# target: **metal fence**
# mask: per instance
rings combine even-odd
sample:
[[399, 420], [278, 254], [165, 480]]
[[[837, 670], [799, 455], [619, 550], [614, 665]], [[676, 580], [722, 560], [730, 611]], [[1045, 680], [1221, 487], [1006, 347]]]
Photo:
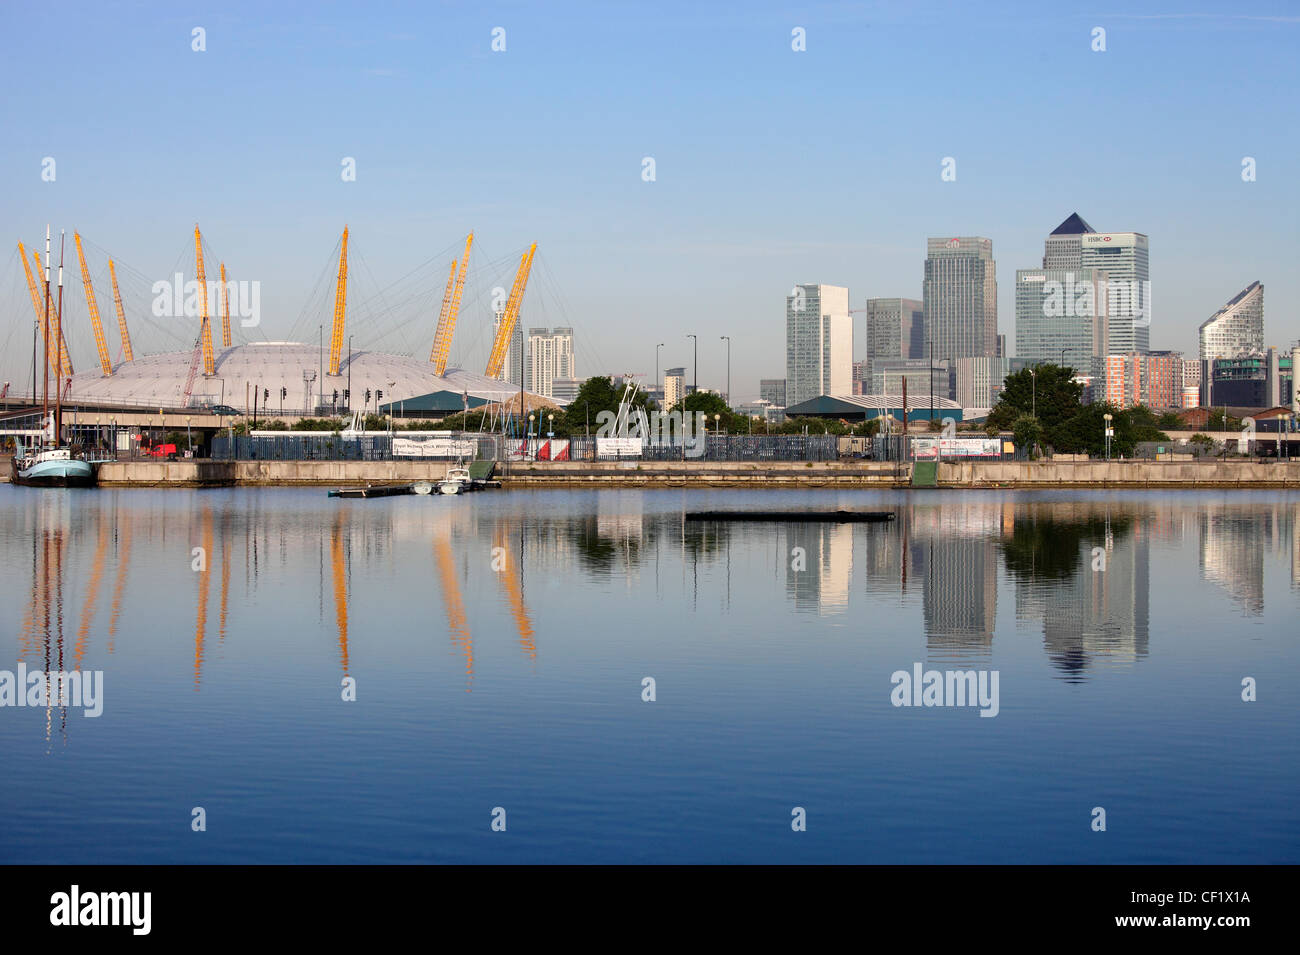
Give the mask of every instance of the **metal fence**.
[[[211, 442], [211, 458], [221, 460], [499, 460], [530, 461], [553, 455], [553, 448], [565, 447], [563, 460], [578, 461], [615, 460], [614, 456], [600, 457], [598, 438], [589, 435], [552, 441], [475, 433], [453, 433], [434, 439], [409, 438], [401, 432], [344, 437], [332, 432], [253, 436], [218, 434]], [[639, 454], [622, 456], [626, 460], [659, 461], [830, 461], [838, 458], [837, 438], [832, 435], [710, 435], [702, 441], [703, 448], [682, 445], [642, 445]], [[394, 454], [394, 439], [398, 440], [398, 453]]]

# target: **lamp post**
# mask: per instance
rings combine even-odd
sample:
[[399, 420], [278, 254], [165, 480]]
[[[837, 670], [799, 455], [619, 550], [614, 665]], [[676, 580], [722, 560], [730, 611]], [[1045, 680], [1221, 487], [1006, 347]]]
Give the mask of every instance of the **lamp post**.
[[1113, 426], [1112, 428], [1113, 415], [1108, 412], [1103, 415], [1104, 423], [1105, 421], [1104, 430], [1105, 457], [1108, 462], [1110, 459], [1111, 442], [1113, 437]]
[[187, 445], [191, 458], [193, 450], [191, 431], [191, 416], [186, 416], [187, 430]]
[[347, 400], [345, 403], [347, 413], [350, 414], [351, 388], [351, 375], [352, 353], [352, 337], [351, 333], [348, 338], [349, 348], [348, 359]]
[[730, 385], [730, 336], [723, 336], [719, 337], [727, 342], [727, 364], [726, 391], [724, 399], [730, 409], [730, 397], [729, 393]]
[[1032, 389], [1031, 416], [1036, 419], [1036, 373], [1034, 368], [1029, 369], [1031, 375]]
[[111, 438], [114, 460], [117, 460], [116, 418], [114, 416], [110, 421], [112, 436]]
[[659, 378], [660, 358], [659, 349], [663, 348], [665, 343], [658, 343], [656, 346], [656, 354], [655, 365], [656, 369], [655, 386], [662, 399], [662, 384]]
[[548, 413], [548, 438], [553, 438], [554, 436], [553, 428], [554, 414], [552, 413]]
[[693, 390], [698, 394], [698, 339], [697, 335], [689, 333], [685, 336], [694, 339], [694, 383]]

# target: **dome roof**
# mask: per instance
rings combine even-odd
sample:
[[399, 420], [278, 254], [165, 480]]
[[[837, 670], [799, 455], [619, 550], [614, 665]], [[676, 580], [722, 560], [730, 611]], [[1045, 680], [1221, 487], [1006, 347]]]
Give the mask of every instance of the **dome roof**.
[[[226, 404], [242, 409], [256, 387], [270, 391], [269, 407], [274, 411], [281, 407], [280, 389], [287, 391], [282, 403], [285, 412], [311, 413], [317, 396], [323, 394], [328, 405], [336, 390], [341, 404], [343, 390], [352, 387], [352, 409], [360, 409], [366, 389], [384, 391], [383, 404], [447, 389], [495, 402], [518, 396], [518, 386], [452, 367], [443, 376], [434, 375], [432, 363], [417, 358], [373, 351], [354, 350], [350, 363], [345, 349], [338, 376], [321, 375], [328, 362], [328, 350], [314, 345], [284, 342], [264, 342], [238, 345], [216, 351], [214, 376], [204, 377], [201, 361], [190, 392], [192, 405]], [[74, 401], [167, 408], [181, 408], [193, 351], [177, 351], [139, 357], [115, 366], [113, 375], [105, 377], [96, 370], [73, 374], [69, 399]]]

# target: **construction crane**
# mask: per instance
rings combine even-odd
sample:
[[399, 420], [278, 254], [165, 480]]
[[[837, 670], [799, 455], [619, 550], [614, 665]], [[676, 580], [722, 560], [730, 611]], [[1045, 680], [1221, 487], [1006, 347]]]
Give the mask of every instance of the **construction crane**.
[[524, 293], [537, 243], [533, 243], [527, 252], [523, 254], [505, 310], [494, 340], [485, 375], [490, 378], [500, 378], [503, 372], [506, 353], [518, 316], [519, 307]]
[[[43, 339], [48, 339], [45, 324], [45, 316], [40, 293], [28, 262], [25, 257], [24, 245], [19, 241], [18, 246], [22, 260], [37, 322]], [[72, 371], [67, 352], [65, 336], [58, 355], [51, 349], [48, 358], [49, 366], [56, 378], [64, 377], [59, 365], [60, 357], [70, 376]], [[33, 258], [36, 263], [36, 274], [41, 275], [40, 252], [33, 250]]]
[[220, 265], [222, 314], [223, 318], [222, 335], [222, 348], [228, 348], [232, 345], [227, 283], [225, 266], [222, 262]]
[[109, 262], [109, 268], [120, 337], [125, 361], [133, 361], [133, 353], [128, 329], [117, 282], [114, 263], [110, 257]]
[[77, 250], [89, 316], [92, 324], [98, 356], [104, 377], [112, 376], [113, 370], [92, 284], [79, 233], [74, 231], [74, 240]]
[[[334, 315], [330, 347], [330, 359], [327, 375], [336, 376], [340, 375], [340, 361], [344, 335], [347, 283], [347, 255], [349, 231], [346, 224], [342, 236]], [[321, 393], [324, 394], [324, 382], [321, 382]]]
[[201, 321], [200, 326], [200, 336], [204, 366], [204, 375], [209, 377], [215, 374], [215, 366], [207, 290], [202, 250], [201, 235], [197, 223], [194, 232], [195, 241], [196, 279], [200, 296]]
[[[444, 374], [464, 287], [467, 267], [473, 240], [472, 231], [467, 238], [463, 255], [459, 263], [459, 268], [453, 288], [450, 277], [447, 292], [444, 297], [430, 359], [434, 366], [434, 373], [440, 376]], [[457, 263], [453, 261], [452, 272], [456, 273]]]

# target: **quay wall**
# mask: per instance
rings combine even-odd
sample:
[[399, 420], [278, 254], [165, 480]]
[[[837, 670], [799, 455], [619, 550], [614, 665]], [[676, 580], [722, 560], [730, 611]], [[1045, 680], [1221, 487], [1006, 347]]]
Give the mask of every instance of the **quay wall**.
[[[554, 462], [514, 463], [498, 468], [497, 476], [505, 487], [907, 487], [910, 483], [911, 464], [861, 461], [757, 464], [749, 462], [623, 462]], [[959, 462], [939, 464], [939, 488], [1300, 488], [1300, 462], [1227, 461], [1205, 462], [1089, 461], [1077, 462]], [[107, 462], [99, 466], [99, 484], [105, 487], [352, 486], [442, 479], [449, 468], [448, 462], [406, 461], [245, 461], [181, 460]]]

